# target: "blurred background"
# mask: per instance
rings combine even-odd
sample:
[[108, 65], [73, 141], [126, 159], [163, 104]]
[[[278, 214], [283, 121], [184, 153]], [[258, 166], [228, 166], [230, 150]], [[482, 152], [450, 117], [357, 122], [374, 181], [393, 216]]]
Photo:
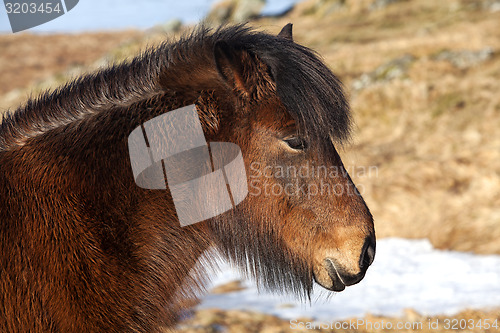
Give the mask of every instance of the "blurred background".
[[[316, 50], [344, 83], [350, 99], [356, 125], [352, 142], [340, 152], [347, 168], [363, 195], [374, 216], [378, 240], [376, 260], [363, 282], [333, 296], [318, 290], [310, 304], [302, 304], [296, 300], [257, 292], [254, 282], [246, 280], [221, 262], [222, 273], [215, 273], [209, 292], [178, 326], [179, 332], [293, 332], [300, 329], [290, 321], [329, 322], [360, 318], [374, 322], [421, 322], [424, 326], [399, 331], [432, 331], [427, 322], [449, 318], [497, 321], [500, 328], [500, 0], [264, 0], [182, 1], [160, 0], [127, 1], [109, 0], [82, 0], [74, 9], [53, 21], [24, 32], [12, 34], [4, 7], [0, 7], [0, 113], [17, 107], [30, 96], [59, 85], [76, 76], [131, 57], [147, 47], [182, 34], [201, 21], [213, 26], [224, 23], [247, 22], [256, 29], [276, 33], [288, 22], [294, 23], [294, 40]], [[463, 331], [492, 332], [500, 330], [476, 325]], [[356, 332], [383, 331], [360, 326]], [[354, 332], [348, 329], [320, 329], [324, 331]]]

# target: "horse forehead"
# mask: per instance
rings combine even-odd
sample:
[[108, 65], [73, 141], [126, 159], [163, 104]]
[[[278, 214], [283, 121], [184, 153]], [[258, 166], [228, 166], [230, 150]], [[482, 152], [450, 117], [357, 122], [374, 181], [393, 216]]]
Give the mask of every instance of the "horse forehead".
[[271, 128], [281, 128], [289, 126], [294, 124], [295, 122], [293, 118], [287, 110], [285, 106], [281, 102], [277, 96], [269, 100], [265, 103], [259, 105], [259, 107], [255, 111], [255, 115], [249, 115], [258, 122]]

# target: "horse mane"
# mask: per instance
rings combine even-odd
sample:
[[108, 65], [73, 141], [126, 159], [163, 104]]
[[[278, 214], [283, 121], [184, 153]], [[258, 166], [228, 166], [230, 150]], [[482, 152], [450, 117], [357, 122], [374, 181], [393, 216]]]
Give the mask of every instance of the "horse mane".
[[215, 30], [202, 26], [185, 35], [175, 42], [164, 42], [160, 46], [148, 49], [139, 56], [130, 61], [109, 67], [73, 80], [59, 88], [45, 92], [36, 99], [29, 99], [25, 105], [12, 112], [8, 110], [4, 115], [0, 124], [0, 152], [23, 146], [27, 140], [95, 113], [104, 111], [114, 106], [127, 106], [173, 89], [201, 91], [207, 89], [213, 89], [221, 85], [216, 69], [213, 53], [215, 42], [223, 41], [235, 49], [244, 50], [255, 55], [269, 67], [269, 73], [276, 83], [276, 93], [291, 115], [298, 123], [299, 133], [315, 142], [323, 142], [333, 139], [341, 142], [349, 137], [350, 127], [350, 116], [349, 107], [339, 80], [326, 66], [315, 52], [288, 39], [256, 31], [245, 25], [219, 27]]

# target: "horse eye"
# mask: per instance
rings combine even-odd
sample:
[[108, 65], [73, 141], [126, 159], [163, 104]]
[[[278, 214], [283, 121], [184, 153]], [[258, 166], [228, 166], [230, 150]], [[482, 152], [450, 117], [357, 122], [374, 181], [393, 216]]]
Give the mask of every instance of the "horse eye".
[[290, 148], [297, 150], [305, 150], [307, 147], [307, 143], [303, 138], [297, 137], [292, 137], [282, 140], [285, 141]]

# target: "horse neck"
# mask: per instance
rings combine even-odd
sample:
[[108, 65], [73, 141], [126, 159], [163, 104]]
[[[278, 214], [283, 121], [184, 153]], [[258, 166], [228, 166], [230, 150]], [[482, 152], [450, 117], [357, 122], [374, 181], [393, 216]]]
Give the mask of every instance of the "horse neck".
[[[31, 251], [56, 251], [60, 249], [79, 254], [82, 261], [88, 261], [88, 266], [97, 268], [91, 274], [106, 271], [122, 271], [127, 278], [124, 282], [113, 279], [101, 282], [110, 290], [116, 290], [115, 285], [126, 284], [159, 290], [135, 296], [130, 294], [131, 299], [143, 295], [158, 299], [136, 300], [138, 304], [155, 302], [160, 307], [170, 304], [185, 284], [190, 283], [189, 274], [200, 256], [211, 244], [210, 234], [203, 223], [182, 228], [176, 218], [173, 203], [168, 192], [144, 190], [135, 185], [130, 163], [128, 148], [128, 137], [131, 131], [150, 119], [169, 111], [194, 102], [197, 93], [190, 90], [166, 91], [156, 87], [147, 92], [145, 99], [107, 106], [93, 104], [94, 109], [88, 110], [84, 108], [72, 117], [64, 118], [60, 111], [52, 114], [58, 116], [55, 121], [41, 125], [33, 124], [33, 128], [44, 129], [35, 135], [23, 137], [22, 144], [13, 144], [0, 153], [0, 178], [8, 180], [7, 186], [0, 191], [0, 197], [7, 198], [11, 207], [7, 221], [2, 222], [13, 227], [20, 224], [31, 230], [32, 244], [50, 244], [47, 249], [35, 248]], [[29, 132], [28, 118], [18, 116], [22, 123], [11, 122], [7, 125], [20, 131], [10, 131], [10, 143], [16, 143], [22, 135]], [[65, 104], [76, 107], [75, 101], [66, 100], [60, 95], [38, 107], [46, 107], [45, 114], [51, 114], [50, 106], [63, 109]], [[104, 265], [98, 269], [92, 258], [102, 258]], [[64, 267], [53, 267], [53, 272], [61, 272], [60, 276], [67, 274]], [[49, 258], [54, 254], [48, 252], [40, 257]], [[86, 241], [74, 235], [83, 235]], [[85, 87], [74, 87], [79, 90]]]

